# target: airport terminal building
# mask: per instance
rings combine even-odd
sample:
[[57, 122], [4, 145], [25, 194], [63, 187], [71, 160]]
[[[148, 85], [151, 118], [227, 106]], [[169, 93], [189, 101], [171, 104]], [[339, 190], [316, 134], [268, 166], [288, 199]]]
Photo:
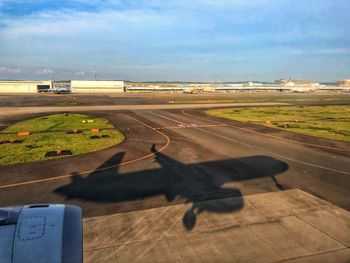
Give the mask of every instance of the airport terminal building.
[[337, 82], [337, 86], [344, 87], [350, 87], [350, 79], [346, 79], [344, 80], [338, 80]]

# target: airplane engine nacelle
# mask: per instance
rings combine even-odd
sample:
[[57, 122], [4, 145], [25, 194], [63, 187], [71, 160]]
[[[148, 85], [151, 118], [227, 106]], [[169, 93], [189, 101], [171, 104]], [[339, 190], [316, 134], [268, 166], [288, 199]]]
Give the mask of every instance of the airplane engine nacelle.
[[72, 263], [79, 263], [83, 262], [82, 250], [82, 213], [79, 207], [69, 205], [49, 204], [43, 204], [39, 205], [29, 205], [22, 207], [0, 208], [0, 262], [5, 263], [49, 263], [53, 262]]

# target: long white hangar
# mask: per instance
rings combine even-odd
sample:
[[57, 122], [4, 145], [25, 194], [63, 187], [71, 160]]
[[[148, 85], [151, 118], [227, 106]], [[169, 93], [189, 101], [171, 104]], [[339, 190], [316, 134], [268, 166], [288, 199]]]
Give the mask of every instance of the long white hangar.
[[123, 92], [125, 91], [124, 86], [124, 81], [88, 81], [72, 80], [71, 83], [71, 91], [74, 93], [108, 93]]
[[48, 91], [52, 89], [52, 81], [48, 80], [49, 81], [0, 81], [0, 93], [32, 93]]

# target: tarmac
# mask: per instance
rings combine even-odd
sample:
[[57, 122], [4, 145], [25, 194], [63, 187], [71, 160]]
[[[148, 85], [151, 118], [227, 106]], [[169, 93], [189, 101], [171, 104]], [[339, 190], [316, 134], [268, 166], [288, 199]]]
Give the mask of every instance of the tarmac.
[[47, 106], [86, 106], [109, 105], [151, 105], [174, 104], [184, 103], [188, 104], [199, 103], [203, 104], [205, 102], [213, 104], [220, 102], [257, 102], [261, 101], [270, 102], [278, 100], [274, 102], [280, 102], [280, 100], [291, 100], [296, 104], [330, 104], [349, 103], [350, 99], [350, 92], [340, 92], [318, 91], [307, 93], [273, 92], [250, 91], [248, 92], [214, 92], [198, 94], [164, 93], [111, 93], [75, 94], [52, 94], [48, 93], [34, 94], [16, 93], [18, 94], [6, 94], [0, 93], [0, 107], [26, 107]]
[[[119, 263], [126, 262], [339, 262], [349, 262], [350, 256], [350, 241], [349, 228], [350, 216], [348, 212], [298, 189], [294, 189], [281, 192], [276, 192], [244, 196], [244, 206], [241, 210], [234, 213], [198, 213], [196, 227], [193, 231], [189, 232], [184, 225], [188, 219], [182, 216], [192, 209], [190, 204], [177, 205], [126, 213], [84, 219], [84, 255], [86, 263], [101, 262]], [[241, 202], [237, 197], [205, 202], [201, 204], [220, 207], [224, 204], [236, 204]]]
[[[162, 108], [142, 105], [142, 110], [131, 105], [115, 105], [129, 108], [110, 108], [106, 106], [75, 106], [71, 111], [101, 116], [108, 119], [125, 134], [127, 140], [120, 145], [96, 152], [72, 157], [0, 167], [0, 206], [9, 206], [33, 203], [69, 203], [82, 207], [84, 215], [85, 262], [173, 262], [281, 262], [349, 262], [350, 210], [350, 143], [305, 136], [260, 126], [209, 117], [201, 112], [207, 105], [199, 104], [198, 108], [188, 108], [177, 105], [172, 108]], [[1, 108], [0, 122], [3, 128], [17, 121], [35, 116], [49, 114], [52, 109], [39, 104], [29, 112], [24, 108]], [[66, 112], [69, 108], [61, 107], [57, 111]]]
[[[170, 104], [138, 105], [107, 105], [71, 106], [54, 106], [32, 107], [2, 107], [2, 111], [0, 113], [0, 117], [9, 115], [13, 116], [17, 115], [30, 114], [44, 113], [51, 112], [51, 113], [58, 112], [68, 112], [89, 111], [93, 111], [130, 110], [146, 110], [169, 109], [184, 109], [207, 108], [217, 108], [217, 105], [211, 103], [207, 104], [203, 103], [204, 104]], [[265, 103], [221, 103], [219, 107], [243, 107], [266, 106], [286, 106], [291, 104], [285, 103], [271, 103], [267, 102]]]

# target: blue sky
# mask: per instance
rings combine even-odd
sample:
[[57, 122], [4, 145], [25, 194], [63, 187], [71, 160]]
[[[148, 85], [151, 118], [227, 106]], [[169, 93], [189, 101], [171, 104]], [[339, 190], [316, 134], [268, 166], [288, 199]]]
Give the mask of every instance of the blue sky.
[[276, 79], [289, 77], [311, 79], [319, 81], [334, 81], [338, 79], [350, 78], [350, 0], [177, 0], [108, 0], [104, 1], [92, 0], [0, 0], [0, 79], [91, 79], [93, 70], [97, 71], [99, 79], [120, 79], [140, 81], [160, 80], [199, 81], [236, 81], [251, 80], [272, 81]]

